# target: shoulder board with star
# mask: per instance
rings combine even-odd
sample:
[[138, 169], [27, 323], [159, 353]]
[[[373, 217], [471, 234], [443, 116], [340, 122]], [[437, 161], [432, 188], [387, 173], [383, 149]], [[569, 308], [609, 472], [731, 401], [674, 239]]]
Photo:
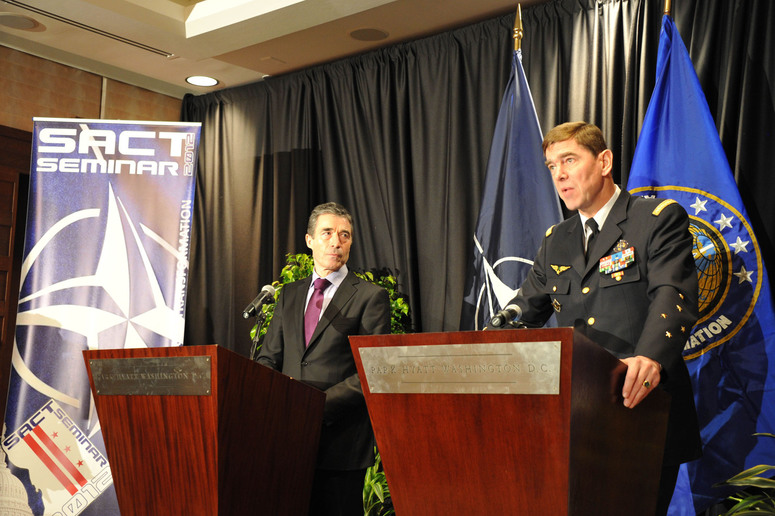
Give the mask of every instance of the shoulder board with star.
[[676, 200], [672, 199], [667, 199], [663, 201], [652, 211], [652, 216], [658, 216], [661, 212], [665, 208], [670, 205], [677, 202]]

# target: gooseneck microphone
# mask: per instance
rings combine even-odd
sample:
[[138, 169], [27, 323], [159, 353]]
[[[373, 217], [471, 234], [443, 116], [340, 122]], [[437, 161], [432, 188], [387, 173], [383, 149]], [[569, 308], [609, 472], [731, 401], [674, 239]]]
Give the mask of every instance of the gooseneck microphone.
[[263, 304], [274, 302], [275, 288], [270, 285], [264, 285], [259, 293], [256, 297], [243, 311], [243, 317], [246, 319], [256, 314]]
[[522, 314], [520, 307], [514, 304], [506, 306], [503, 310], [498, 311], [491, 319], [489, 323], [491, 327], [498, 328], [517, 321], [521, 318]]

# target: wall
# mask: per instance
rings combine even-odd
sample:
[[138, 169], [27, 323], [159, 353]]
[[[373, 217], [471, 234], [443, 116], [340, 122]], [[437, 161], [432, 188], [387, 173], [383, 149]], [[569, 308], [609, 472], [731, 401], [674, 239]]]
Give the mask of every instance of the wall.
[[5, 47], [0, 46], [0, 125], [32, 132], [32, 117], [95, 118], [162, 121], [179, 121], [181, 100], [119, 82], [88, 72], [43, 59]]

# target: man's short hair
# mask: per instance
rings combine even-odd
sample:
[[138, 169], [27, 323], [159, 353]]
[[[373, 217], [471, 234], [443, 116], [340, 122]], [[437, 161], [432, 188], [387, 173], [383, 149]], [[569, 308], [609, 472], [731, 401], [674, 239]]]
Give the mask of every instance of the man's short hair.
[[353, 225], [353, 221], [352, 216], [346, 208], [334, 202], [329, 202], [318, 205], [314, 208], [311, 213], [308, 221], [307, 234], [313, 237], [319, 216], [325, 214], [331, 214], [336, 216], [345, 218], [349, 223], [352, 229]]
[[558, 125], [549, 131], [546, 135], [543, 142], [543, 151], [545, 155], [549, 145], [568, 140], [572, 138], [580, 145], [591, 151], [594, 156], [598, 156], [602, 152], [608, 148], [603, 135], [600, 129], [596, 125], [581, 121], [577, 122], [569, 122]]

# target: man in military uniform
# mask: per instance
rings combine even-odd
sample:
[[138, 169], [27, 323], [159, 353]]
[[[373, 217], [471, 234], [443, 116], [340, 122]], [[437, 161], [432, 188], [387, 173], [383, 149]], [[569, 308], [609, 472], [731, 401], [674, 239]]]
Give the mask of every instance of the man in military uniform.
[[698, 316], [698, 281], [692, 253], [693, 244], [685, 211], [677, 202], [632, 196], [614, 183], [612, 176], [612, 155], [599, 128], [583, 121], [558, 125], [548, 133], [543, 143], [544, 155], [558, 193], [568, 209], [579, 212], [548, 230], [532, 267], [517, 296], [510, 302], [522, 310], [521, 322], [530, 327], [542, 326], [554, 312], [560, 326], [571, 326], [580, 319], [586, 325], [585, 334], [628, 365], [622, 393], [625, 407], [634, 408], [659, 385], [672, 395], [657, 514], [665, 514], [673, 492], [680, 463], [698, 458], [701, 452], [698, 423], [688, 371], [682, 358], [682, 349]]

